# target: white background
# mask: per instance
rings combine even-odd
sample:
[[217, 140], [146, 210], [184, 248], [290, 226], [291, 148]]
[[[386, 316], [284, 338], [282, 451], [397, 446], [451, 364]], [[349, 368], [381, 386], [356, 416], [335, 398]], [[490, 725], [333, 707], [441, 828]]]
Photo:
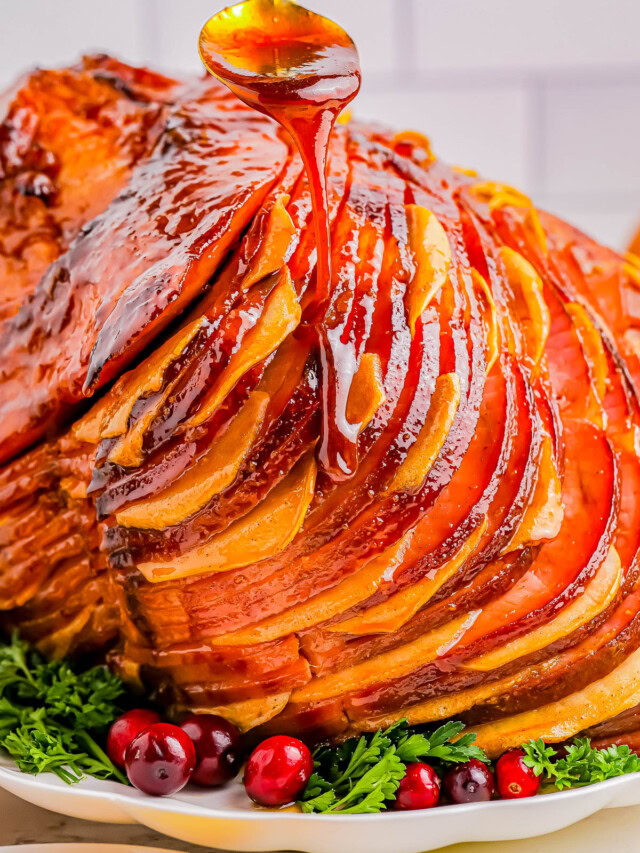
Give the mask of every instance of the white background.
[[[570, 219], [605, 242], [622, 249], [640, 218], [640, 0], [308, 0], [309, 5], [343, 23], [355, 39], [361, 51], [365, 82], [355, 107], [356, 113], [429, 134], [436, 152], [450, 161], [477, 168], [488, 177], [513, 183], [531, 193], [537, 203]], [[177, 70], [198, 70], [196, 40], [200, 25], [223, 4], [217, 0], [0, 0], [0, 86], [29, 66], [68, 63], [85, 51], [104, 49], [129, 60]]]

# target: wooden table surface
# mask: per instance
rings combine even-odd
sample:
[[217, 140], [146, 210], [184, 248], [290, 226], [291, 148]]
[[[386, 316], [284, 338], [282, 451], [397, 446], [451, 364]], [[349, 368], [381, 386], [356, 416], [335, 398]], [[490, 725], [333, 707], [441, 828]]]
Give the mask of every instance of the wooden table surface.
[[[189, 853], [200, 853], [211, 848], [189, 845], [163, 836], [141, 826], [100, 824], [65, 817], [30, 805], [5, 792], [0, 789], [0, 851], [5, 851], [9, 846], [36, 843], [66, 843], [81, 842], [93, 844], [128, 844]], [[630, 808], [605, 810], [574, 826], [555, 834], [524, 841], [457, 845], [443, 849], [440, 853], [607, 853], [610, 849], [618, 853], [640, 853], [640, 806]]]

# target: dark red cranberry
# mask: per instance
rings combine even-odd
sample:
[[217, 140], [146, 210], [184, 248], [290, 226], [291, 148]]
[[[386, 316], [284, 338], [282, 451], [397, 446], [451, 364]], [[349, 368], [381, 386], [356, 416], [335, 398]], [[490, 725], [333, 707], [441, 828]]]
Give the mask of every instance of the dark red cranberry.
[[394, 808], [398, 810], [413, 810], [430, 808], [437, 805], [440, 793], [440, 779], [432, 768], [427, 763], [417, 762], [408, 764], [406, 774], [400, 783], [396, 796]]
[[472, 759], [464, 763], [459, 764], [448, 771], [443, 780], [444, 789], [452, 802], [457, 804], [478, 802], [482, 802], [490, 800], [495, 791], [495, 782], [493, 774], [484, 763], [476, 759]]
[[112, 725], [109, 731], [107, 741], [107, 752], [113, 763], [124, 768], [126, 750], [134, 738], [142, 731], [151, 725], [160, 721], [158, 714], [153, 711], [144, 709], [133, 709], [120, 716]]
[[205, 787], [213, 787], [222, 785], [234, 777], [237, 773], [241, 764], [240, 733], [237, 728], [220, 716], [205, 714], [192, 714], [182, 722], [181, 727], [193, 742], [196, 750], [196, 768], [191, 778], [192, 782]]
[[243, 782], [248, 796], [258, 805], [274, 807], [285, 805], [295, 800], [305, 787], [313, 770], [313, 760], [307, 746], [296, 738], [285, 736], [274, 736], [267, 739], [253, 751], [246, 765]]
[[513, 749], [504, 754], [497, 762], [496, 767], [497, 786], [501, 797], [507, 799], [523, 798], [534, 796], [540, 788], [540, 777], [536, 776], [532, 769], [523, 763], [524, 751], [520, 749]]
[[180, 790], [189, 780], [196, 764], [196, 755], [193, 743], [186, 733], [177, 726], [165, 723], [156, 723], [143, 730], [131, 743], [127, 749], [125, 759], [125, 765], [128, 778], [135, 787], [148, 794], [157, 796], [170, 795]]

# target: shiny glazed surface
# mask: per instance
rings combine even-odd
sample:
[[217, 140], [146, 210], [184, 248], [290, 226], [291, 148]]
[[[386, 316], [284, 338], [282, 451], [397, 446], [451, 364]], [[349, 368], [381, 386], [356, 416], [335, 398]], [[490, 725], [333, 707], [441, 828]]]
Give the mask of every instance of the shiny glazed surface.
[[360, 89], [360, 65], [356, 47], [346, 32], [333, 22], [288, 0], [245, 0], [213, 16], [202, 29], [199, 42], [201, 58], [206, 68], [226, 85], [244, 102], [278, 121], [290, 134], [303, 160], [312, 203], [316, 253], [315, 277], [312, 283], [312, 299], [306, 307], [303, 322], [308, 323], [318, 342], [322, 407], [322, 426], [317, 458], [326, 473], [337, 481], [352, 476], [357, 464], [356, 434], [346, 418], [346, 406], [349, 363], [343, 366], [343, 343], [330, 336], [323, 322], [329, 307], [332, 271], [330, 226], [327, 193], [327, 158], [330, 137], [337, 117]]
[[[2, 256], [15, 278], [0, 321], [0, 600], [4, 620], [52, 655], [97, 649], [124, 675], [175, 708], [218, 714], [257, 737], [284, 732], [312, 739], [374, 728], [405, 715], [415, 724], [462, 716], [493, 755], [533, 734], [554, 741], [609, 722], [601, 737], [635, 730], [640, 699], [638, 382], [639, 268], [534, 206], [518, 191], [448, 166], [434, 157], [425, 137], [352, 122], [338, 125], [329, 143], [327, 202], [332, 241], [328, 304], [321, 321], [304, 321], [316, 303], [316, 247], [311, 192], [298, 151], [275, 122], [245, 106], [213, 80], [178, 82], [98, 56], [63, 72], [36, 72], [13, 94], [0, 130]], [[51, 107], [43, 89], [76, 105], [91, 96], [87, 122], [103, 115], [111, 135], [95, 130], [100, 154], [57, 171], [48, 163], [72, 145], [76, 110], [65, 108], [54, 130], [45, 119]], [[339, 402], [355, 443], [354, 468], [337, 477], [321, 455], [327, 387]], [[114, 176], [95, 198], [79, 200], [73, 194], [109, 161]], [[327, 384], [316, 326], [340, 353], [334, 384]], [[43, 237], [44, 221], [68, 223], [66, 236]], [[24, 251], [29, 242], [47, 247], [37, 259]]]

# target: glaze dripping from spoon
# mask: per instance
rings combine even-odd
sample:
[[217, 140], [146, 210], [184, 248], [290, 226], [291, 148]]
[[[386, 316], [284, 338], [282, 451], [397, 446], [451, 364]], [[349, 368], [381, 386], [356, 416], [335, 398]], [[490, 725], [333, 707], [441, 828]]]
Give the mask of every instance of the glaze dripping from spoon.
[[312, 303], [304, 319], [313, 326], [318, 339], [323, 418], [318, 460], [325, 471], [334, 479], [341, 480], [354, 473], [356, 461], [355, 443], [337, 403], [338, 387], [351, 379], [340, 375], [339, 354], [332, 345], [322, 324], [331, 296], [331, 251], [326, 176], [329, 139], [337, 116], [356, 95], [360, 86], [360, 67], [357, 49], [348, 34], [335, 23], [288, 0], [245, 0], [218, 13], [205, 24], [200, 34], [199, 49], [204, 66], [245, 103], [275, 119], [286, 129], [296, 143], [305, 167], [312, 201], [317, 252], [316, 277]]

